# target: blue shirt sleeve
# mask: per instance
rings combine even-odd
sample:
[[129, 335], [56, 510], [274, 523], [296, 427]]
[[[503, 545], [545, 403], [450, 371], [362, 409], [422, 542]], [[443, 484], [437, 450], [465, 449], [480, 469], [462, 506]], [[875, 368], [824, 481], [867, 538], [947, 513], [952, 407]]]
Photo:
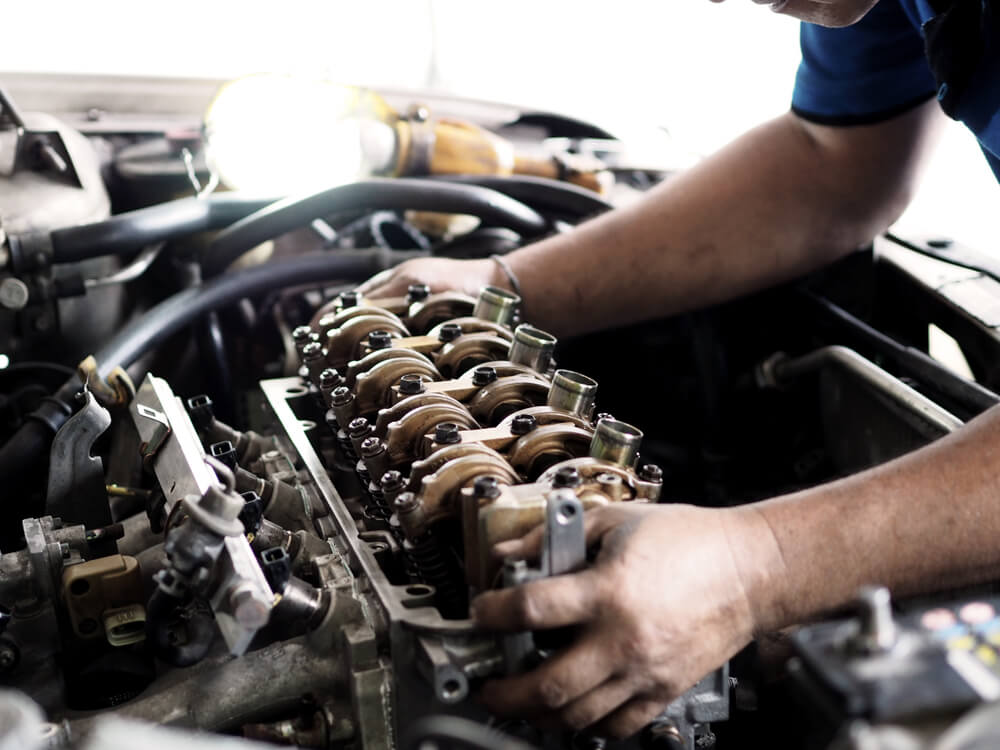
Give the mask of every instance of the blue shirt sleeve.
[[936, 85], [926, 58], [922, 36], [901, 5], [901, 0], [881, 0], [860, 22], [846, 28], [826, 28], [810, 24], [802, 24], [800, 36], [802, 59], [797, 73], [791, 108], [803, 118], [824, 124], [847, 125], [879, 122], [915, 106], [935, 93]]

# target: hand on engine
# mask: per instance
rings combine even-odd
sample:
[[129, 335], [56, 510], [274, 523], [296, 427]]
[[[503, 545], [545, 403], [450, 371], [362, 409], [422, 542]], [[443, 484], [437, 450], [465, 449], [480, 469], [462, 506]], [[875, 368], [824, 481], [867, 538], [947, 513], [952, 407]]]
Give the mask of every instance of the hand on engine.
[[[564, 725], [576, 730], [593, 726], [596, 732], [616, 737], [629, 736], [654, 718], [668, 703], [739, 650], [752, 638], [756, 620], [738, 568], [748, 562], [749, 518], [729, 511], [682, 506], [611, 505], [586, 513], [587, 547], [601, 547], [595, 564], [577, 573], [540, 580], [515, 588], [486, 592], [473, 601], [473, 616], [478, 626], [498, 631], [520, 631], [578, 625], [579, 631], [573, 643], [529, 672], [486, 682], [480, 698], [497, 715], [527, 717], [545, 725]], [[500, 544], [495, 551], [505, 557], [528, 558], [537, 556], [543, 532], [538, 529], [522, 539]]]
[[413, 284], [427, 284], [432, 292], [451, 291], [463, 292], [475, 298], [483, 286], [492, 285], [509, 289], [509, 283], [491, 259], [463, 260], [444, 258], [419, 258], [410, 260], [376, 275], [357, 288], [365, 296], [371, 298], [402, 296], [406, 294], [409, 286]]

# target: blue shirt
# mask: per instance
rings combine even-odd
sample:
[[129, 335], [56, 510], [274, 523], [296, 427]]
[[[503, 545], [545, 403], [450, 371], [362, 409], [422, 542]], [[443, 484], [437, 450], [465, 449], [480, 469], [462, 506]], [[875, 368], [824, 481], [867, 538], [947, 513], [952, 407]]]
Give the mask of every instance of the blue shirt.
[[[995, 174], [1000, 180], [1000, 29], [991, 0], [954, 0], [956, 7], [982, 13], [982, 28], [942, 29], [943, 14], [936, 14], [931, 0], [881, 0], [863, 19], [851, 27], [832, 29], [803, 23], [801, 31], [802, 61], [797, 73], [792, 105], [794, 111], [807, 120], [834, 125], [864, 124], [882, 121], [913, 107], [935, 95], [950, 116], [965, 123], [976, 136]], [[976, 51], [969, 62], [968, 50]]]

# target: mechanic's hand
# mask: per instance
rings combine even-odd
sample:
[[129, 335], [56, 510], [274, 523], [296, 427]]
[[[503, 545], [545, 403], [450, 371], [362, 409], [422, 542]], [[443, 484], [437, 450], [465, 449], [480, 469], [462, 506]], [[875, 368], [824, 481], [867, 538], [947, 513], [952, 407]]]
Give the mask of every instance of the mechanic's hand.
[[396, 297], [405, 295], [410, 284], [427, 284], [433, 293], [444, 291], [458, 291], [476, 297], [483, 286], [491, 285], [509, 288], [509, 283], [491, 259], [463, 260], [444, 258], [419, 258], [407, 261], [395, 267], [379, 273], [360, 286], [358, 290], [365, 296], [371, 298]]
[[[752, 638], [755, 624], [752, 607], [736, 565], [747, 560], [741, 540], [751, 529], [729, 511], [678, 505], [634, 505], [614, 504], [590, 511], [585, 516], [588, 547], [601, 546], [595, 564], [577, 573], [540, 580], [517, 587], [483, 593], [473, 601], [473, 618], [480, 627], [500, 631], [520, 631], [579, 625], [576, 641], [529, 672], [486, 682], [480, 698], [497, 715], [530, 718], [545, 726], [562, 725], [578, 730], [594, 725], [597, 733], [621, 738], [633, 734], [658, 715], [667, 704], [739, 650]], [[498, 545], [494, 551], [503, 557], [530, 558], [537, 556], [544, 529], [537, 529], [525, 537]]]

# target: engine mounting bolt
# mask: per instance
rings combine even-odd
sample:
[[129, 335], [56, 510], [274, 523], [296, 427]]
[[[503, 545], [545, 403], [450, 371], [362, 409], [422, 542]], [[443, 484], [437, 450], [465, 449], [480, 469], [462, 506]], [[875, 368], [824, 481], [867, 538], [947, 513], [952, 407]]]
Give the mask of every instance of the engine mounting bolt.
[[392, 492], [400, 490], [405, 484], [403, 475], [398, 470], [389, 470], [383, 474], [380, 483], [384, 492]]
[[323, 349], [321, 344], [317, 341], [311, 341], [305, 345], [302, 349], [301, 355], [304, 362], [314, 362], [323, 357]]
[[434, 438], [436, 443], [444, 445], [457, 443], [461, 441], [461, 437], [459, 433], [459, 427], [456, 423], [446, 422], [437, 425], [435, 429]]
[[660, 484], [663, 480], [663, 472], [661, 468], [654, 464], [644, 464], [641, 468], [639, 474], [639, 478], [644, 481]]
[[401, 492], [396, 498], [393, 503], [393, 507], [394, 511], [401, 514], [405, 514], [414, 511], [419, 505], [419, 501], [416, 495], [412, 492]]
[[368, 433], [370, 429], [370, 425], [367, 419], [363, 417], [358, 417], [351, 421], [348, 426], [348, 433], [350, 437], [355, 438], [360, 437]]
[[553, 488], [571, 488], [579, 486], [582, 482], [581, 476], [576, 468], [570, 467], [564, 467], [557, 470], [553, 476], [552, 481]]
[[498, 480], [492, 476], [480, 476], [474, 481], [473, 488], [473, 493], [476, 498], [495, 499], [500, 496], [501, 492]]
[[515, 416], [511, 422], [511, 432], [515, 435], [521, 436], [533, 431], [537, 426], [537, 421], [535, 417], [531, 415], [522, 415]]
[[363, 439], [361, 446], [361, 454], [363, 458], [371, 458], [382, 453], [385, 449], [383, 444], [376, 435]]
[[430, 294], [430, 287], [425, 284], [412, 284], [408, 286], [407, 297], [407, 301], [410, 303], [419, 302], [425, 300]]
[[319, 373], [318, 382], [320, 389], [325, 390], [330, 390], [334, 389], [341, 379], [341, 377], [336, 369], [332, 368], [325, 368]]
[[391, 334], [385, 330], [375, 330], [368, 334], [367, 342], [371, 350], [380, 350], [388, 348], [391, 346]]
[[360, 294], [355, 290], [340, 293], [338, 298], [342, 309], [358, 306], [360, 299]]
[[488, 366], [480, 366], [474, 369], [472, 381], [474, 386], [485, 386], [497, 380], [497, 373], [495, 368]]
[[400, 378], [399, 385], [400, 394], [411, 395], [422, 393], [425, 389], [422, 377], [418, 374], [413, 373], [404, 375]]
[[452, 342], [462, 334], [462, 329], [460, 325], [453, 323], [446, 323], [441, 326], [439, 333], [439, 340], [444, 343]]

